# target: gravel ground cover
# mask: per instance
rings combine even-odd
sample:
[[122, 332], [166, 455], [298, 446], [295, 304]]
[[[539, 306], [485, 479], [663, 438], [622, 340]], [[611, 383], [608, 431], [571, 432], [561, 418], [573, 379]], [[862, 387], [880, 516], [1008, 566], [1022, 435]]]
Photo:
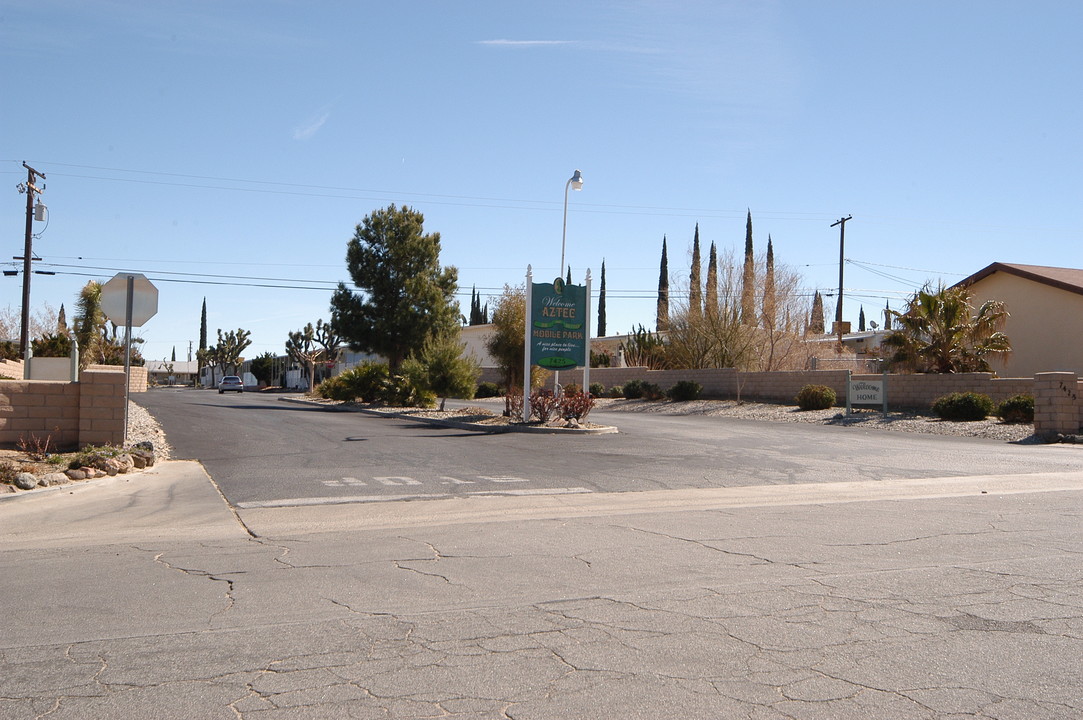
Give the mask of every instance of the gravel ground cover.
[[[795, 422], [908, 432], [983, 438], [1019, 443], [1037, 443], [1031, 423], [1005, 423], [996, 418], [969, 422], [952, 422], [913, 412], [889, 412], [886, 416], [879, 411], [860, 409], [847, 416], [844, 407], [815, 411], [803, 411], [792, 405], [724, 400], [700, 400], [684, 402], [613, 399], [599, 398], [594, 410], [679, 415], [704, 415], [779, 422]], [[477, 405], [440, 411], [414, 408], [381, 408], [353, 403], [341, 403], [319, 399], [312, 400], [323, 404], [336, 404], [429, 419], [446, 419], [486, 426], [510, 423], [508, 418], [502, 416], [504, 402], [502, 397], [471, 401]], [[597, 416], [591, 414], [584, 426], [599, 427]]]

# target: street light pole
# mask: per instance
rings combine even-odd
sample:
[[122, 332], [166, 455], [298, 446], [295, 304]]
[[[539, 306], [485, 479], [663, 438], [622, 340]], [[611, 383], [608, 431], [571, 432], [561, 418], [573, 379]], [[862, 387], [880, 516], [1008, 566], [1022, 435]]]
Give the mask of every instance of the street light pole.
[[567, 221], [568, 195], [569, 188], [573, 186], [576, 191], [581, 191], [583, 184], [583, 178], [580, 170], [576, 169], [571, 177], [566, 183], [564, 199], [563, 225], [562, 236], [561, 259], [558, 271], [558, 277], [563, 277], [565, 270], [566, 225]]
[[[564, 273], [566, 238], [567, 212], [569, 188], [573, 187], [577, 191], [581, 191], [583, 184], [583, 178], [580, 170], [576, 169], [570, 179], [566, 182], [564, 198], [563, 223], [562, 234], [561, 257], [560, 265], [558, 269], [557, 278], [563, 277]], [[559, 371], [554, 371], [554, 394], [559, 396]], [[526, 399], [529, 395], [529, 389], [524, 389], [524, 407], [527, 403]], [[529, 326], [530, 319], [528, 314], [526, 321]], [[527, 292], [532, 291], [528, 285]]]

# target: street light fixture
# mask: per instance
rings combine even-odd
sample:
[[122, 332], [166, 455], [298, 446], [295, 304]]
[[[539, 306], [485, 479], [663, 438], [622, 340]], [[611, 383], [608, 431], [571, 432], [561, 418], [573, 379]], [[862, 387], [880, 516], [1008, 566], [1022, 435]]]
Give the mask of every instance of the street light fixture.
[[570, 187], [577, 191], [581, 191], [583, 184], [583, 178], [580, 170], [576, 169], [571, 178], [567, 181], [565, 189], [562, 238], [561, 262], [558, 271], [558, 277], [564, 276], [565, 268], [566, 223], [567, 220], [568, 192]]

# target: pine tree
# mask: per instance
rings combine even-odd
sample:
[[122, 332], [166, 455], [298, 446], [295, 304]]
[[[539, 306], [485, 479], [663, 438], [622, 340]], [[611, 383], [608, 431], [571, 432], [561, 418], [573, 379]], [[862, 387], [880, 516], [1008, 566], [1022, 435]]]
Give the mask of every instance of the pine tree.
[[689, 302], [688, 313], [691, 318], [699, 318], [702, 314], [701, 261], [700, 244], [698, 222], [695, 228], [689, 284]]
[[773, 330], [775, 326], [775, 312], [776, 296], [774, 262], [773, 243], [769, 233], [764, 284], [763, 309], [763, 327]]
[[718, 279], [717, 275], [718, 267], [717, 253], [716, 244], [712, 241], [710, 249], [705, 291], [705, 312], [708, 316], [717, 314], [718, 309]]
[[57, 318], [57, 335], [67, 336], [69, 335], [69, 331], [66, 320], [66, 314], [64, 305], [61, 303]]
[[858, 331], [863, 333], [866, 329], [866, 321], [865, 316], [862, 305], [859, 310]]
[[750, 209], [747, 216], [743, 272], [742, 281], [741, 310], [741, 320], [743, 324], [752, 324], [755, 319], [755, 279], [752, 224]]
[[606, 283], [605, 262], [603, 258], [601, 266], [601, 275], [599, 291], [598, 310], [598, 316], [596, 332], [598, 337], [604, 337], [606, 333]]
[[817, 289], [814, 295], [810, 319], [808, 327], [808, 332], [812, 334], [824, 334], [825, 329], [824, 320], [824, 309], [822, 296]]
[[656, 316], [656, 330], [660, 332], [668, 329], [669, 323], [669, 282], [666, 238], [664, 235], [662, 249], [660, 267]]
[[451, 332], [458, 324], [460, 309], [454, 298], [457, 287], [457, 268], [440, 266], [440, 234], [424, 232], [424, 214], [406, 206], [400, 208], [393, 204], [387, 208], [373, 211], [356, 226], [354, 236], [347, 245], [347, 268], [357, 292], [340, 283], [331, 300], [332, 324], [350, 348], [380, 355], [387, 359], [390, 371], [397, 373], [403, 361], [416, 349], [420, 349], [426, 341], [442, 332]]

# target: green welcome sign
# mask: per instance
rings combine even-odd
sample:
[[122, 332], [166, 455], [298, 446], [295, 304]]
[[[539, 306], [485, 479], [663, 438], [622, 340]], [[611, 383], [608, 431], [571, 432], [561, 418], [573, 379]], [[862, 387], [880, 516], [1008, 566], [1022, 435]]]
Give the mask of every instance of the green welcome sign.
[[532, 363], [548, 369], [562, 370], [585, 365], [585, 348], [588, 325], [587, 321], [586, 286], [567, 285], [560, 277], [549, 283], [532, 283], [530, 330], [530, 355]]

